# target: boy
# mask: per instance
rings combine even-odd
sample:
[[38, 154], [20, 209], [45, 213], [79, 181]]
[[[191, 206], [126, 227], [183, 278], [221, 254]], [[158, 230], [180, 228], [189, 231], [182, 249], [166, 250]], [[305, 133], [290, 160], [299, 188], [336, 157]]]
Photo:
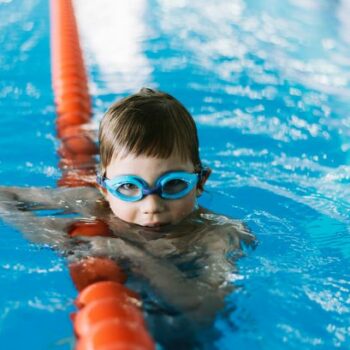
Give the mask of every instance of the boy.
[[[187, 318], [196, 323], [210, 321], [223, 305], [224, 296], [231, 291], [230, 278], [236, 269], [227, 256], [232, 252], [237, 256], [242, 255], [241, 242], [252, 243], [254, 239], [241, 223], [212, 213], [198, 206], [197, 199], [201, 194], [211, 171], [200, 162], [198, 138], [194, 120], [182, 104], [170, 95], [148, 89], [142, 89], [137, 93], [121, 100], [110, 107], [102, 120], [99, 132], [100, 154], [100, 167], [98, 177], [98, 190], [91, 188], [71, 188], [49, 189], [27, 188], [1, 188], [0, 210], [4, 219], [22, 230], [30, 240], [51, 245], [68, 256], [70, 261], [85, 256], [108, 256], [126, 263], [132, 275], [143, 279], [160, 300], [165, 303], [164, 309], [185, 314]], [[76, 240], [68, 237], [67, 230], [77, 219], [70, 214], [79, 214], [81, 220], [91, 220], [97, 218], [106, 222], [113, 233], [112, 237], [87, 237]], [[42, 209], [61, 210], [61, 214], [42, 216]]]

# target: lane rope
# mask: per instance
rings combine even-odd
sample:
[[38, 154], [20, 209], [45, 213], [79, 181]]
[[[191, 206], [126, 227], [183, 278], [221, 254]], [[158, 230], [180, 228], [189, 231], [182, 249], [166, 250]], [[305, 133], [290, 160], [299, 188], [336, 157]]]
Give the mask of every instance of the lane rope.
[[[59, 165], [62, 171], [62, 175], [58, 182], [58, 186], [74, 187], [79, 186], [95, 186], [96, 160], [98, 149], [91, 134], [89, 124], [92, 114], [91, 100], [88, 88], [88, 80], [84, 63], [72, 1], [68, 0], [50, 0], [51, 42], [52, 83], [57, 115], [56, 126], [61, 145], [59, 149], [60, 161]], [[71, 316], [77, 340], [75, 350], [155, 350], [155, 344], [147, 330], [141, 307], [140, 297], [124, 285], [127, 277], [117, 264], [112, 259], [103, 257], [90, 257], [71, 264], [69, 268], [72, 279], [79, 293], [76, 299], [77, 312]], [[70, 237], [85, 236], [109, 236], [111, 232], [106, 224], [98, 219], [89, 221], [77, 222], [71, 226], [68, 233]]]

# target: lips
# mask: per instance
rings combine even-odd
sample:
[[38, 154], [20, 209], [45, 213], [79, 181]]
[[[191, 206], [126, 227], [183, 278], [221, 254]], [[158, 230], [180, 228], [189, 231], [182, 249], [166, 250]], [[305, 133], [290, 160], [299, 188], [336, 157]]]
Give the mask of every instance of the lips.
[[147, 222], [141, 225], [145, 230], [157, 231], [164, 230], [168, 230], [171, 223], [169, 222], [153, 221], [151, 222]]
[[150, 223], [146, 223], [141, 226], [143, 226], [152, 228], [156, 228], [164, 226], [170, 224], [168, 223], [156, 222], [152, 222]]

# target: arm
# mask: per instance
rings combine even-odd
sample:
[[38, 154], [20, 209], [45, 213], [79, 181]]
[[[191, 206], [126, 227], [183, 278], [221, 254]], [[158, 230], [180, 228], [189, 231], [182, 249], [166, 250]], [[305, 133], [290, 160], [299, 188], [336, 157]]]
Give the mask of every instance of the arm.
[[[39, 211], [58, 209], [63, 212], [74, 212], [78, 205], [70, 205], [70, 201], [77, 202], [82, 206], [82, 201], [77, 199], [83, 191], [79, 188], [72, 189], [68, 188], [51, 189], [49, 188], [32, 188], [10, 187], [0, 187], [0, 216], [4, 221], [20, 230], [28, 240], [34, 243], [47, 244], [58, 249], [63, 249], [67, 243], [69, 238], [67, 235], [67, 227], [75, 220], [62, 216], [49, 215], [43, 216]], [[91, 197], [91, 191], [86, 194]]]
[[209, 290], [205, 284], [188, 278], [173, 264], [165, 259], [154, 257], [142, 248], [136, 246], [119, 238], [103, 237], [84, 237], [83, 240], [90, 242], [90, 247], [89, 254], [96, 256], [107, 256], [128, 261], [132, 273], [137, 276], [145, 280], [152, 290], [166, 303], [185, 315], [189, 321], [195, 324], [208, 322], [212, 321], [215, 314], [223, 305], [222, 298], [217, 298], [216, 294], [217, 290]]
[[0, 202], [5, 201], [16, 201], [26, 203], [33, 203], [45, 205], [45, 208], [66, 208], [70, 207], [77, 201], [95, 200], [99, 197], [98, 192], [96, 189], [89, 187], [81, 187], [69, 188], [65, 187], [57, 188], [31, 187], [0, 187]]
[[194, 281], [203, 285], [203, 289], [207, 290], [209, 304], [214, 297], [213, 305], [217, 306], [216, 312], [224, 306], [225, 298], [230, 293], [236, 288], [234, 284], [238, 272], [235, 261], [244, 256], [244, 246], [254, 247], [256, 243], [255, 237], [242, 222], [218, 215], [206, 211], [203, 218], [210, 220], [206, 225], [210, 229], [204, 233], [198, 243], [201, 248], [201, 253], [197, 263], [200, 267], [200, 272]]
[[216, 288], [226, 286], [232, 282], [234, 275], [237, 271], [235, 261], [244, 256], [244, 246], [254, 247], [256, 243], [255, 237], [243, 223], [220, 215], [205, 213], [206, 217], [215, 220], [211, 225], [210, 229], [202, 238], [200, 243], [204, 251], [202, 255], [201, 265], [206, 267], [202, 272], [199, 278], [204, 282]]

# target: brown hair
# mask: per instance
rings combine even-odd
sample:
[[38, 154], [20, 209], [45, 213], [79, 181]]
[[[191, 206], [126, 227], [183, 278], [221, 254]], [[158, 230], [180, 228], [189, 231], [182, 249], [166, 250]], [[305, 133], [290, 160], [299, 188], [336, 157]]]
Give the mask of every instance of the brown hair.
[[100, 124], [99, 134], [100, 152], [100, 168], [101, 174], [105, 174], [106, 168], [115, 156], [127, 153], [132, 153], [137, 156], [142, 155], [160, 158], [166, 158], [170, 156], [174, 153], [178, 154], [183, 160], [191, 160], [197, 172], [201, 169], [201, 164], [198, 151], [199, 145], [197, 131], [195, 123], [192, 117], [185, 107], [177, 100], [169, 94], [147, 88], [143, 88], [137, 93], [129, 96], [118, 101], [111, 106], [104, 116]]

